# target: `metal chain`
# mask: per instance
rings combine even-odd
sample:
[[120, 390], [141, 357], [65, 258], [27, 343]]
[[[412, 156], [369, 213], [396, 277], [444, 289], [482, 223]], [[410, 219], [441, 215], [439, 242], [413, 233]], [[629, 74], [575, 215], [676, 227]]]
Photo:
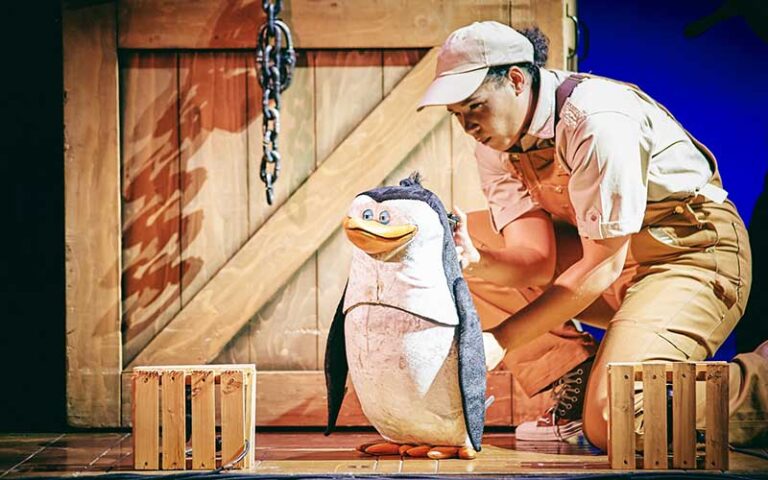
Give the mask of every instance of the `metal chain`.
[[[263, 134], [263, 155], [260, 170], [260, 176], [266, 187], [267, 204], [272, 205], [274, 198], [274, 191], [273, 187], [279, 176], [281, 159], [278, 149], [278, 139], [280, 127], [280, 108], [281, 102], [280, 95], [290, 84], [296, 60], [291, 33], [289, 27], [277, 17], [282, 9], [282, 0], [265, 0], [262, 5], [266, 15], [266, 22], [259, 30], [257, 50], [257, 61], [260, 66], [259, 82], [262, 88]], [[283, 36], [285, 40], [285, 47], [283, 47]]]

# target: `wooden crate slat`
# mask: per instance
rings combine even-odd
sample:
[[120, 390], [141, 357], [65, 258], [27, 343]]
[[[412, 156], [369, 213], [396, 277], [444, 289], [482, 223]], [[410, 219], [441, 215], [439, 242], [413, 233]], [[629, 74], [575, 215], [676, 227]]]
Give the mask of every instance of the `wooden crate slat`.
[[706, 422], [705, 426], [706, 446], [705, 468], [715, 470], [727, 470], [729, 465], [728, 442], [729, 397], [728, 392], [729, 368], [727, 364], [715, 364], [707, 366], [706, 385]]
[[214, 374], [211, 370], [193, 371], [191, 375], [192, 379], [192, 469], [216, 469], [215, 453], [215, 391]]
[[185, 450], [186, 444], [186, 420], [185, 373], [181, 371], [165, 371], [160, 373], [162, 398], [162, 469], [167, 470], [184, 470], [186, 466]]
[[254, 368], [249, 368], [244, 373], [245, 400], [246, 404], [245, 413], [245, 436], [248, 441], [248, 452], [243, 461], [244, 468], [252, 468], [255, 464], [255, 453], [256, 443], [255, 439], [256, 417], [256, 372]]
[[[221, 453], [222, 465], [226, 465], [233, 459], [245, 448], [246, 433], [245, 428], [245, 393], [243, 371], [226, 371], [221, 374], [221, 426], [222, 448]], [[243, 460], [234, 465], [240, 469], [243, 465]]]
[[609, 449], [608, 454], [611, 468], [615, 469], [630, 470], [635, 469], [635, 465], [634, 400], [634, 378], [632, 366], [611, 364], [608, 366], [609, 372], [609, 392], [610, 426], [608, 434]]
[[696, 441], [695, 430], [696, 412], [695, 365], [688, 363], [673, 363], [673, 467], [677, 469], [690, 469], [696, 467]]
[[[707, 370], [710, 365], [727, 365], [727, 362], [716, 361], [712, 362], [685, 362], [695, 365], [696, 381], [705, 381]], [[635, 381], [642, 381], [643, 379], [642, 363], [630, 362], [612, 362], [613, 365], [622, 366], [629, 366], [633, 368]], [[665, 366], [666, 382], [670, 384], [673, 380], [673, 365], [680, 362], [665, 362]]]
[[644, 363], [642, 367], [643, 371], [644, 447], [644, 469], [667, 469], [667, 405], [665, 364]]
[[[133, 422], [134, 426], [133, 433], [134, 467], [138, 470], [158, 470], [159, 442], [159, 375], [154, 372], [140, 372], [133, 375], [133, 390], [134, 394], [133, 401]], [[141, 404], [141, 408], [136, 407]]]

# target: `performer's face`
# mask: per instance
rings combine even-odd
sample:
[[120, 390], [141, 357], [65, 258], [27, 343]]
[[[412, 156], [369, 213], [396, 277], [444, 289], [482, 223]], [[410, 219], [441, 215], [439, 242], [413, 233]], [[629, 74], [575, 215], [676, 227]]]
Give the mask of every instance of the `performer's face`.
[[518, 67], [512, 66], [505, 77], [486, 79], [471, 96], [461, 102], [448, 105], [447, 109], [455, 116], [466, 132], [478, 141], [498, 151], [506, 151], [518, 142], [530, 122], [529, 114], [533, 109], [530, 77]]

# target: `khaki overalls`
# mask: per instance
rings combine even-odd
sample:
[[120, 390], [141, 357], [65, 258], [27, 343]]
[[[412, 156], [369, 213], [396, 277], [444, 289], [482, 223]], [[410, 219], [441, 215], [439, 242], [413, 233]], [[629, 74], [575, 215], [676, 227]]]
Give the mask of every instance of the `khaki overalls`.
[[[578, 316], [578, 320], [607, 329], [598, 349], [587, 388], [583, 418], [585, 435], [596, 446], [605, 449], [607, 440], [607, 362], [620, 362], [704, 360], [720, 347], [744, 312], [751, 284], [751, 256], [746, 228], [731, 201], [717, 203], [699, 194], [681, 198], [648, 203], [641, 230], [632, 236], [627, 260], [620, 278], [591, 306]], [[575, 229], [576, 221], [568, 192], [569, 168], [556, 160], [555, 149], [551, 148], [509, 154], [504, 168], [523, 182], [535, 203], [553, 216], [557, 240], [556, 276], [581, 257], [581, 244]], [[768, 364], [755, 353], [736, 357], [730, 371], [731, 443], [744, 444], [768, 437], [768, 384]], [[566, 325], [513, 352], [505, 361], [517, 377], [530, 377], [532, 372], [544, 379], [544, 384], [529, 379], [529, 395], [564, 373], [562, 365], [569, 369], [590, 355], [590, 342], [573, 327]], [[467, 280], [476, 302], [484, 329], [495, 325], [538, 296], [542, 289], [515, 289], [467, 275]], [[488, 212], [472, 212], [468, 219], [469, 233], [476, 244], [497, 247], [503, 246], [503, 238], [491, 229]], [[691, 137], [694, 143], [709, 160], [713, 173], [709, 184], [722, 187], [715, 159], [709, 150]], [[578, 83], [582, 78], [565, 81], [558, 90], [557, 112]], [[642, 429], [641, 412], [638, 412], [638, 434]], [[703, 419], [703, 409], [697, 418]]]

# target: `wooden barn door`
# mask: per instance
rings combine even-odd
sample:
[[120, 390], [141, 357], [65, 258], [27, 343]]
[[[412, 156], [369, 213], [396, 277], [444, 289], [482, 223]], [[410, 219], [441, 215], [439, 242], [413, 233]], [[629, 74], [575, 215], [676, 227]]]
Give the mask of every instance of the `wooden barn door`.
[[[114, 4], [118, 38], [117, 68], [120, 229], [118, 300], [118, 365], [94, 357], [92, 364], [103, 369], [101, 393], [108, 401], [93, 400], [77, 370], [69, 370], [70, 422], [80, 425], [107, 425], [130, 422], [129, 381], [131, 368], [144, 365], [227, 363], [254, 363], [257, 367], [257, 425], [324, 425], [326, 404], [322, 370], [326, 335], [347, 276], [352, 249], [338, 227], [354, 194], [380, 184], [393, 184], [416, 169], [424, 175], [426, 186], [436, 192], [447, 206], [457, 204], [466, 211], [485, 207], [472, 155], [474, 143], [442, 109], [429, 109], [417, 114], [414, 107], [433, 75], [438, 45], [451, 30], [474, 20], [489, 18], [521, 25], [537, 20], [553, 40], [552, 65], [564, 64], [564, 3], [559, 0], [521, 4], [511, 1], [405, 2], [405, 11], [384, 8], [377, 2], [293, 2], [283, 16], [292, 26], [299, 46], [297, 67], [290, 87], [282, 96], [280, 150], [283, 160], [274, 205], [268, 207], [259, 174], [261, 158], [261, 96], [255, 59], [255, 30], [261, 22], [260, 1], [151, 2], [135, 0]], [[503, 371], [490, 382], [498, 401], [490, 422], [504, 426], [515, 423], [514, 380]], [[352, 391], [340, 416], [340, 424], [366, 424]], [[87, 325], [87, 317], [69, 315], [70, 325]], [[102, 412], [88, 419], [87, 402]], [[401, 32], [403, 21], [420, 26]], [[114, 369], [122, 374], [113, 387]], [[77, 350], [83, 339], [69, 342]], [[88, 165], [87, 154], [76, 158]], [[122, 415], [113, 409], [122, 403]]]

